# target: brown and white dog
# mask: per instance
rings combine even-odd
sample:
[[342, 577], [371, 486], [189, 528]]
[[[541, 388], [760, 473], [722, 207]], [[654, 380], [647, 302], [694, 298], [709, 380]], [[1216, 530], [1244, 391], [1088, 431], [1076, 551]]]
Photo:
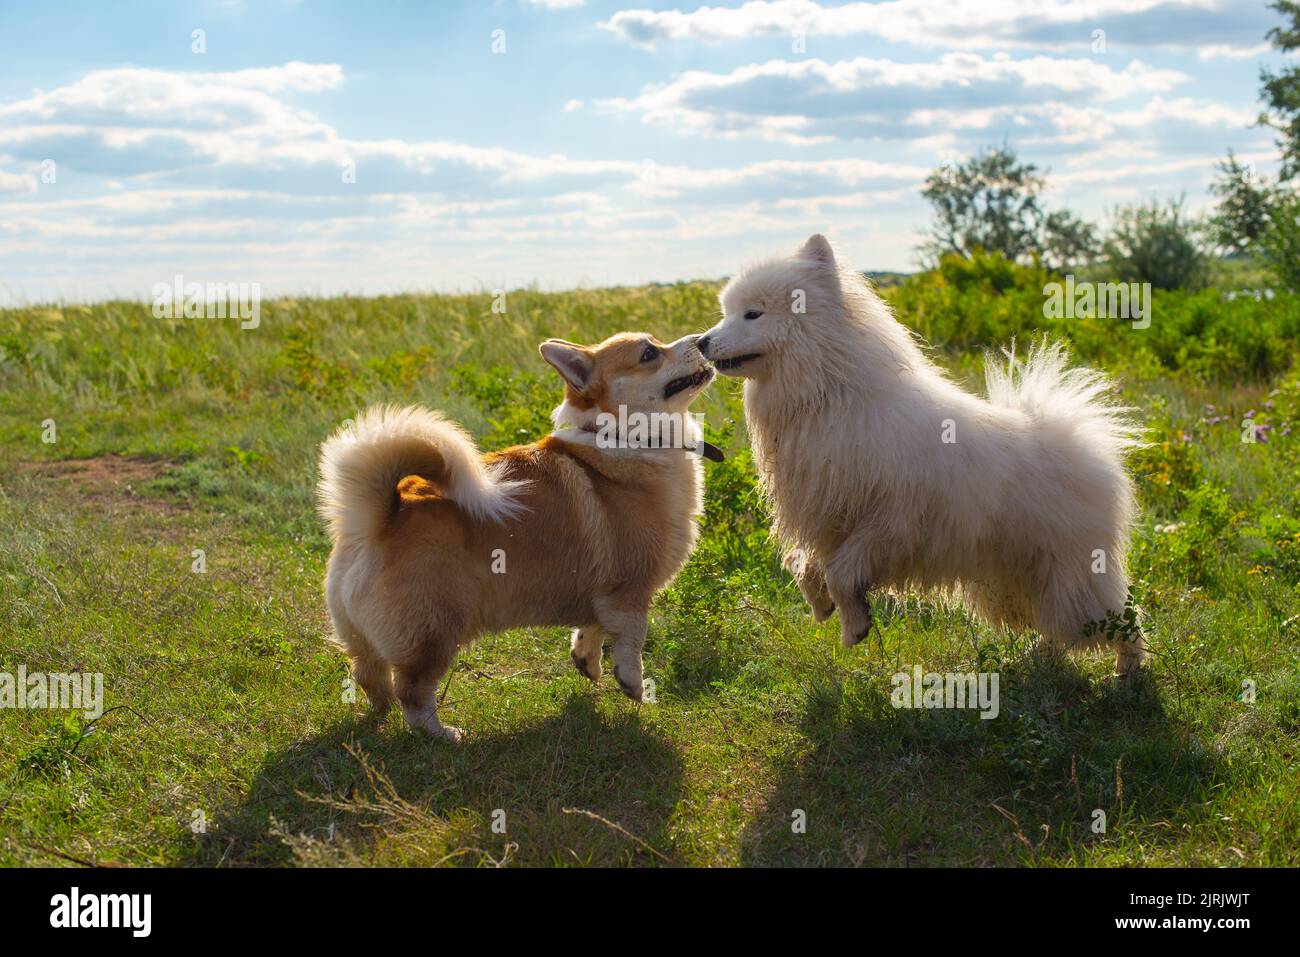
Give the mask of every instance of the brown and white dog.
[[[666, 346], [650, 336], [624, 333], [591, 348], [550, 339], [539, 350], [566, 382], [566, 401], [552, 414], [558, 431], [536, 443], [481, 455], [465, 432], [433, 410], [374, 406], [322, 445], [318, 502], [335, 540], [324, 587], [337, 642], [352, 659], [353, 673], [377, 711], [387, 711], [395, 696], [410, 727], [455, 740], [461, 732], [439, 722], [436, 687], [460, 648], [485, 633], [526, 626], [574, 626], [570, 657], [587, 678], [599, 680], [604, 639], [612, 638], [615, 675], [623, 692], [639, 702], [643, 693], [642, 652], [651, 598], [680, 570], [694, 547], [702, 504], [701, 437], [686, 409], [714, 376], [689, 336]], [[637, 422], [651, 416], [680, 422], [676, 447], [646, 440]]]

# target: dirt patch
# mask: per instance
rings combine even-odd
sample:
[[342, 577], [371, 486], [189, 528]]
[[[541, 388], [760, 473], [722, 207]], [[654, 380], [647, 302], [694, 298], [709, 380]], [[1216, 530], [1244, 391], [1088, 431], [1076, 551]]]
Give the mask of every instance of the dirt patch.
[[81, 504], [116, 506], [126, 505], [166, 512], [179, 512], [187, 510], [185, 504], [146, 495], [141, 490], [144, 485], [164, 474], [174, 463], [167, 460], [128, 456], [103, 456], [84, 459], [18, 463], [18, 475], [56, 482], [62, 489], [76, 493]]

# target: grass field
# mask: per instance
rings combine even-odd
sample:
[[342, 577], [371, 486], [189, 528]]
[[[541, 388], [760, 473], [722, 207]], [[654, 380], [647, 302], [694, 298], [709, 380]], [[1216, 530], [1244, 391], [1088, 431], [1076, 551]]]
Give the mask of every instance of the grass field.
[[[1081, 359], [1110, 369], [1149, 427], [1150, 445], [1132, 458], [1144, 507], [1131, 561], [1154, 659], [1149, 674], [1129, 686], [1111, 680], [1112, 654], [1049, 660], [1032, 652], [1032, 636], [998, 633], [947, 604], [916, 595], [877, 600], [877, 638], [843, 651], [836, 621], [814, 625], [771, 540], [753, 482], [736, 382], [719, 381], [702, 402], [711, 438], [733, 454], [710, 467], [702, 542], [687, 570], [655, 603], [645, 657], [657, 701], [635, 706], [607, 678], [595, 688], [572, 669], [564, 630], [538, 629], [491, 636], [459, 658], [445, 692], [444, 719], [471, 732], [456, 746], [408, 734], [397, 712], [376, 723], [345, 694], [345, 658], [321, 641], [328, 628], [320, 587], [329, 546], [312, 506], [316, 446], [331, 429], [370, 401], [423, 402], [448, 411], [490, 448], [540, 437], [560, 389], [535, 348], [548, 335], [588, 342], [627, 328], [670, 338], [714, 323], [716, 287], [707, 283], [562, 293], [512, 292], [501, 315], [486, 296], [269, 301], [255, 330], [227, 320], [158, 320], [140, 303], [0, 312], [0, 672], [102, 672], [107, 712], [95, 722], [65, 711], [0, 709], [0, 864], [119, 863], [133, 864], [1158, 865], [1300, 865], [1300, 491], [1298, 487], [1300, 300], [1157, 292], [1149, 330], [1110, 320], [1044, 321], [1039, 274], [987, 265], [916, 276], [888, 290], [901, 318], [925, 334], [958, 380], [977, 388], [985, 349], [1042, 330], [1070, 340]], [[972, 712], [894, 710], [889, 676], [918, 664], [928, 671], [1001, 671], [1001, 716], [985, 722]], [[1264, 426], [1262, 441], [1242, 442], [1247, 417]]]

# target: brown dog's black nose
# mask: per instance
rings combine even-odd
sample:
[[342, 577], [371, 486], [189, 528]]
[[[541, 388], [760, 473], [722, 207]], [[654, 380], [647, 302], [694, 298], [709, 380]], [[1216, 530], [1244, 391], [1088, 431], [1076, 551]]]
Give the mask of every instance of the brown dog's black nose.
[[695, 345], [699, 352], [707, 359], [708, 357], [709, 336], [707, 334], [696, 339]]

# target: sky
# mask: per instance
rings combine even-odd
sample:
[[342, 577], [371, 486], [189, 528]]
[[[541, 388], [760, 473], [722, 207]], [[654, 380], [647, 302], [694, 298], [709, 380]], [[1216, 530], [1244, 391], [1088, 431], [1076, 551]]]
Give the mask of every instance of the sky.
[[747, 0], [667, 0], [486, 0], [482, 2], [223, 0], [17, 3], [0, 1], [0, 304], [146, 298], [159, 282], [256, 282], [266, 295], [589, 287], [726, 276], [756, 258], [791, 250], [812, 231], [828, 234], [842, 257], [863, 270], [915, 270], [929, 215], [919, 191], [928, 171], [990, 145], [1008, 145], [1047, 172], [1046, 207], [1070, 209], [1104, 225], [1118, 204], [1184, 195], [1192, 211], [1205, 208], [1215, 163], [1231, 149], [1265, 176], [1276, 171], [1278, 155], [1271, 130], [1257, 126], [1260, 66], [1285, 62], [1263, 39], [1281, 16], [1257, 0]]

